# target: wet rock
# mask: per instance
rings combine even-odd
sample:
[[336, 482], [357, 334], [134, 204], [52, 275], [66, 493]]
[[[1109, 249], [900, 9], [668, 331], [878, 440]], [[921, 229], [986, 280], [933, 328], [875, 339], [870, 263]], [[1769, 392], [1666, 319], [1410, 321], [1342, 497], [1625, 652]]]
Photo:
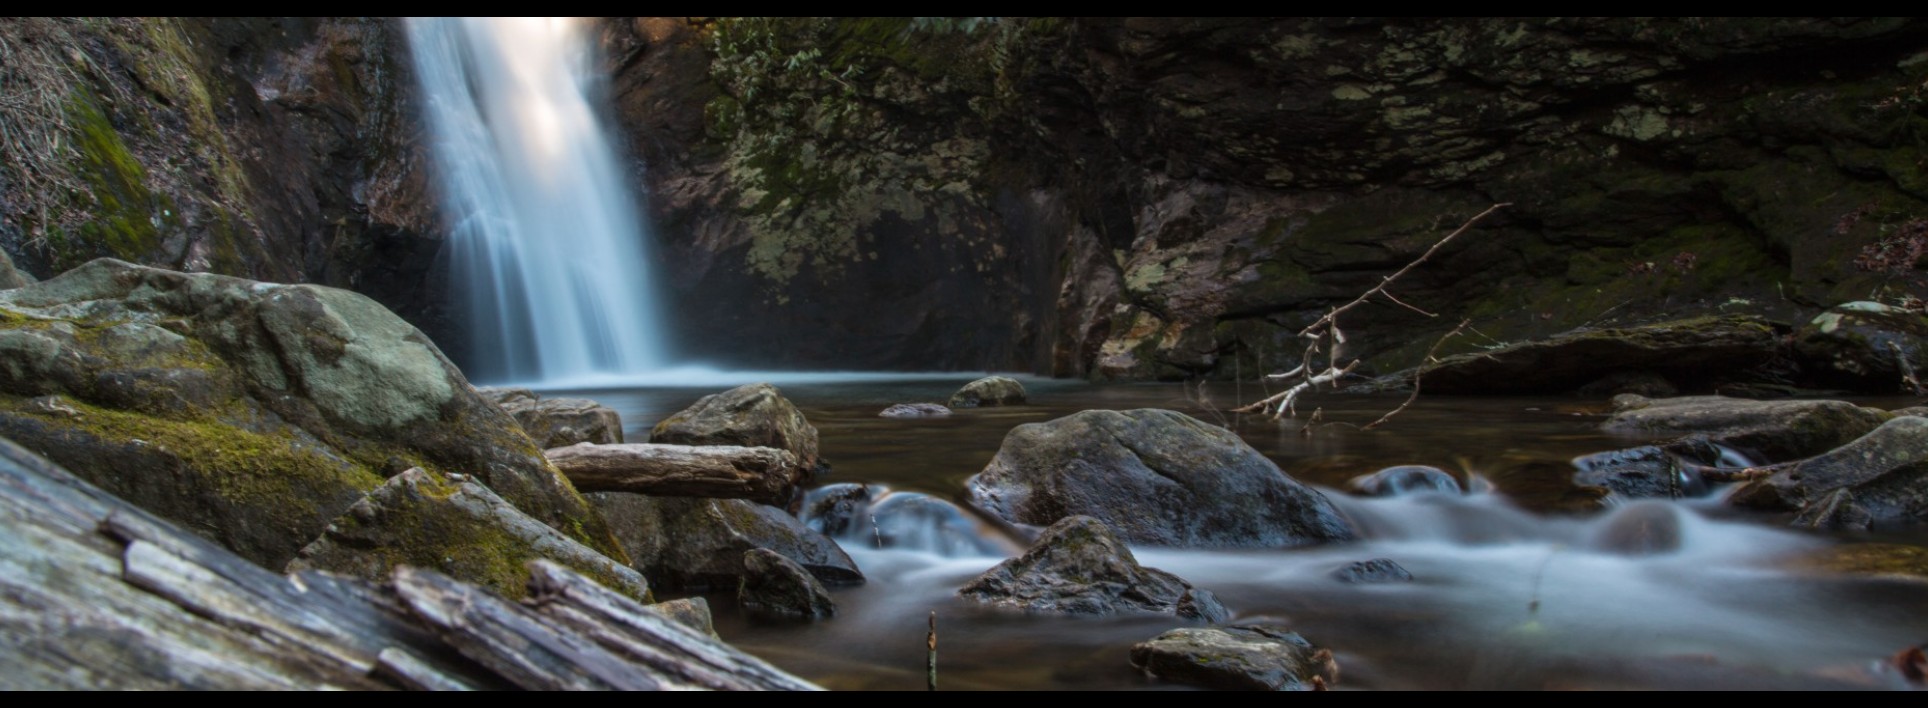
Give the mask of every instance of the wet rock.
[[1671, 499], [1704, 496], [1710, 489], [1698, 468], [1718, 463], [1719, 454], [1716, 450], [1711, 457], [1705, 453], [1713, 448], [1709, 443], [1695, 440], [1672, 443], [1665, 446], [1652, 445], [1580, 456], [1572, 462], [1575, 467], [1574, 482], [1580, 486], [1599, 487], [1625, 497], [1636, 498], [1658, 497]]
[[1414, 579], [1410, 572], [1390, 559], [1381, 558], [1353, 563], [1332, 572], [1332, 577], [1342, 582], [1351, 584], [1409, 582]]
[[616, 411], [593, 400], [576, 398], [539, 398], [531, 394], [527, 397], [522, 396], [528, 389], [508, 389], [497, 401], [504, 411], [510, 414], [538, 446], [546, 450], [586, 442], [597, 444], [619, 444], [623, 442], [623, 431], [620, 416]]
[[1928, 583], [1928, 547], [1882, 543], [1853, 543], [1828, 546], [1796, 560], [1792, 565], [1805, 570], [1901, 579]]
[[1797, 463], [1776, 467], [1772, 475], [1738, 488], [1728, 501], [1743, 506], [1801, 512], [1804, 525], [1842, 523], [1859, 526], [1864, 515], [1868, 523], [1877, 524], [1928, 518], [1928, 418], [1905, 416], [1887, 421], [1870, 433], [1839, 448]]
[[1131, 665], [1153, 677], [1173, 682], [1228, 690], [1314, 690], [1334, 686], [1338, 680], [1338, 668], [1330, 650], [1318, 647], [1282, 624], [1254, 621], [1226, 627], [1174, 629], [1131, 648]]
[[1842, 487], [1828, 492], [1821, 498], [1804, 506], [1793, 521], [1793, 525], [1814, 530], [1869, 530], [1874, 522], [1873, 515], [1865, 508], [1856, 503], [1853, 492]]
[[1838, 305], [1817, 316], [1796, 333], [1795, 351], [1804, 369], [1825, 384], [1873, 393], [1917, 393], [1916, 387], [1904, 382], [1906, 376], [1928, 376], [1928, 324], [1928, 312], [1863, 301]]
[[1665, 377], [1649, 371], [1618, 371], [1610, 373], [1577, 389], [1576, 393], [1584, 397], [1609, 397], [1621, 394], [1633, 394], [1651, 397], [1668, 397], [1678, 395], [1680, 390]]
[[1841, 401], [1812, 400], [1756, 401], [1718, 396], [1694, 396], [1663, 399], [1623, 396], [1614, 399], [1619, 408], [1602, 427], [1609, 432], [1650, 435], [1693, 433], [1713, 443], [1733, 448], [1758, 461], [1775, 462], [1794, 460], [1826, 452], [1861, 437], [1892, 416], [1886, 412]]
[[[112, 491], [270, 568], [281, 568], [348, 508], [395, 473], [417, 465], [436, 475], [470, 474], [525, 513], [604, 553], [621, 554], [599, 518], [545, 459], [515, 421], [469, 386], [463, 376], [422, 333], [368, 298], [350, 292], [312, 285], [275, 285], [203, 273], [187, 274], [101, 259], [40, 283], [0, 293], [0, 432]], [[57, 394], [70, 413], [29, 404], [32, 397]]]
[[835, 585], [863, 583], [864, 577], [852, 560], [836, 543], [780, 509], [745, 500], [724, 500], [678, 497], [656, 497], [616, 492], [588, 493], [584, 496], [603, 513], [617, 539], [632, 560], [633, 567], [661, 587], [685, 590], [734, 588], [747, 573], [744, 562], [747, 550], [768, 549], [798, 563], [822, 582]]
[[1421, 465], [1403, 465], [1388, 468], [1349, 480], [1347, 486], [1351, 492], [1365, 496], [1388, 497], [1416, 493], [1440, 493], [1461, 494], [1463, 490], [1455, 477], [1440, 468]]
[[879, 485], [837, 484], [813, 490], [806, 496], [800, 517], [808, 527], [840, 540], [846, 545], [924, 551], [947, 557], [987, 556], [1002, 557], [1021, 551], [982, 527], [982, 522], [950, 502], [921, 493], [894, 491]]
[[948, 405], [952, 409], [997, 406], [1020, 405], [1026, 403], [1027, 395], [1021, 383], [1014, 379], [1002, 376], [990, 376], [973, 381], [965, 385], [950, 397]]
[[1928, 406], [1913, 406], [1892, 410], [1891, 413], [1896, 416], [1928, 417]]
[[1353, 538], [1352, 530], [1325, 496], [1294, 480], [1232, 433], [1173, 411], [1144, 409], [1128, 411], [1086, 411], [1048, 422], [1019, 425], [1010, 432], [987, 468], [967, 481], [968, 499], [973, 506], [1012, 523], [1044, 526], [1074, 515], [1088, 515], [1103, 521], [1130, 543], [1180, 547], [1282, 547]]
[[818, 431], [808, 422], [803, 413], [774, 386], [767, 383], [754, 383], [703, 397], [687, 408], [659, 422], [651, 431], [650, 442], [689, 445], [728, 445], [748, 447], [770, 447], [788, 451], [796, 457], [801, 468], [807, 470], [820, 469]]
[[1176, 605], [1175, 614], [1178, 618], [1196, 620], [1210, 624], [1223, 623], [1231, 618], [1231, 612], [1210, 591], [1198, 588], [1191, 588], [1181, 595]]
[[289, 571], [323, 570], [379, 582], [388, 580], [396, 567], [404, 565], [435, 569], [455, 579], [485, 587], [511, 599], [526, 596], [529, 586], [528, 562], [541, 558], [567, 566], [637, 600], [650, 601], [648, 581], [634, 570], [521, 513], [484, 486], [461, 474], [444, 479], [419, 469], [410, 469], [389, 480], [352, 506], [289, 564]]
[[1545, 339], [1476, 353], [1446, 357], [1424, 371], [1424, 390], [1441, 393], [1514, 394], [1569, 392], [1618, 371], [1639, 371], [1671, 381], [1716, 382], [1772, 360], [1780, 350], [1780, 336], [1774, 324], [1755, 317], [1723, 316], [1671, 321], [1642, 326], [1577, 330]]
[[1612, 510], [1602, 526], [1588, 541], [1588, 547], [1600, 551], [1629, 556], [1647, 556], [1671, 553], [1682, 549], [1683, 533], [1680, 510], [1666, 502], [1649, 500], [1629, 504]]
[[994, 567], [961, 588], [958, 595], [981, 602], [1039, 612], [1104, 615], [1127, 611], [1177, 614], [1182, 603], [1190, 606], [1190, 615], [1209, 620], [1230, 615], [1209, 593], [1193, 593], [1192, 585], [1167, 572], [1139, 565], [1128, 547], [1100, 520], [1074, 515], [1047, 528], [1031, 549]]
[[952, 415], [951, 409], [941, 404], [931, 403], [910, 403], [908, 404], [894, 404], [883, 410], [879, 415], [886, 418], [917, 418], [944, 417]]
[[708, 637], [714, 638], [718, 636], [715, 632], [712, 613], [707, 600], [700, 596], [667, 601], [647, 605], [645, 609], [652, 611]]
[[824, 587], [805, 569], [790, 559], [767, 549], [753, 549], [743, 554], [744, 576], [738, 592], [739, 603], [750, 614], [764, 618], [819, 619], [829, 618], [836, 613], [836, 605]]

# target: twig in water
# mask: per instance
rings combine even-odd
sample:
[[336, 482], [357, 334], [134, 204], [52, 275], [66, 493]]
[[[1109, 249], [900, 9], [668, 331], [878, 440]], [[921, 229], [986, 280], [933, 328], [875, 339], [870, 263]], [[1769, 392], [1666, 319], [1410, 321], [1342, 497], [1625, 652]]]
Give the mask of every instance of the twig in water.
[[1448, 339], [1458, 335], [1470, 325], [1470, 319], [1463, 321], [1451, 331], [1441, 337], [1431, 346], [1419, 365], [1415, 370], [1412, 383], [1413, 387], [1409, 397], [1396, 408], [1384, 414], [1378, 419], [1362, 428], [1364, 430], [1370, 430], [1384, 423], [1399, 413], [1407, 409], [1416, 399], [1420, 392], [1421, 386], [1421, 380], [1429, 364], [1436, 363], [1435, 355], [1443, 343]]
[[937, 687], [937, 655], [936, 651], [937, 645], [936, 613], [933, 609], [929, 615], [929, 630], [927, 636], [927, 690], [935, 691]]

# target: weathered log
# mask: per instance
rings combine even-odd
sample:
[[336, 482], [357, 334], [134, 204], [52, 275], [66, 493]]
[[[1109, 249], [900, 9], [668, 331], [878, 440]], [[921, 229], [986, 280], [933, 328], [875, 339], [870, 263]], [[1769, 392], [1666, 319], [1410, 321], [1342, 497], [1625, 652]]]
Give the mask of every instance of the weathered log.
[[768, 447], [698, 446], [663, 444], [632, 444], [600, 445], [582, 443], [548, 450], [544, 454], [581, 492], [631, 492], [649, 495], [747, 499], [775, 506], [787, 503], [806, 474], [794, 455], [786, 451]]

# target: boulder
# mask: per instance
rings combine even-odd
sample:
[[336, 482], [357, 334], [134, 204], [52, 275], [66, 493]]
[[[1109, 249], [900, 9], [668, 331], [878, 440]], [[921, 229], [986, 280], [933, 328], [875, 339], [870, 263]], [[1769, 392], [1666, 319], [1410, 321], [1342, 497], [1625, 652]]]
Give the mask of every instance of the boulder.
[[1683, 512], [1674, 504], [1657, 500], [1643, 500], [1614, 508], [1585, 542], [1586, 548], [1607, 553], [1635, 557], [1661, 555], [1679, 551], [1682, 547], [1685, 535], [1681, 518]]
[[1013, 378], [1002, 376], [990, 376], [970, 382], [953, 394], [947, 403], [950, 409], [1018, 405], [1024, 404], [1027, 399], [1027, 394], [1022, 384]]
[[1707, 441], [1737, 450], [1757, 461], [1778, 462], [1799, 459], [1826, 452], [1867, 434], [1892, 416], [1887, 412], [1841, 401], [1817, 400], [1756, 401], [1718, 396], [1694, 396], [1660, 399], [1651, 399], [1631, 394], [1614, 397], [1616, 411], [1602, 427], [1609, 432], [1647, 435], [1694, 434]]
[[1801, 512], [1806, 525], [1843, 525], [1865, 527], [1870, 524], [1928, 518], [1928, 418], [1905, 416], [1891, 419], [1863, 437], [1826, 453], [1790, 465], [1777, 466], [1773, 474], [1737, 489], [1728, 501], [1743, 506]]
[[738, 591], [738, 601], [745, 611], [754, 616], [772, 619], [824, 619], [836, 615], [836, 605], [822, 584], [801, 566], [782, 555], [766, 549], [753, 549], [743, 554], [744, 576]]
[[1906, 382], [1907, 377], [1928, 376], [1928, 344], [1928, 312], [1862, 301], [1838, 305], [1815, 317], [1795, 334], [1795, 352], [1805, 371], [1827, 385], [1874, 393], [1918, 393], [1917, 386]]
[[1356, 562], [1331, 572], [1333, 578], [1343, 583], [1354, 584], [1409, 582], [1413, 580], [1411, 573], [1390, 559], [1381, 558]]
[[767, 383], [754, 383], [702, 397], [689, 407], [661, 421], [652, 430], [649, 442], [688, 445], [724, 445], [750, 447], [768, 447], [786, 450], [795, 456], [802, 470], [820, 470], [818, 432], [795, 405], [781, 395], [779, 389]]
[[289, 564], [289, 571], [322, 570], [378, 582], [389, 580], [396, 567], [404, 565], [437, 570], [451, 578], [484, 587], [510, 598], [523, 597], [529, 590], [529, 561], [544, 558], [584, 574], [613, 589], [644, 602], [650, 601], [650, 590], [644, 576], [518, 511], [483, 485], [461, 474], [444, 479], [416, 468], [398, 474], [352, 506]]
[[[122, 497], [191, 528], [268, 568], [280, 568], [330, 523], [386, 478], [414, 466], [438, 475], [471, 474], [522, 511], [604, 553], [621, 554], [601, 520], [547, 461], [514, 421], [468, 385], [461, 373], [416, 329], [371, 300], [347, 291], [311, 285], [277, 285], [209, 274], [186, 274], [101, 258], [47, 281], [0, 292], [0, 432]], [[58, 408], [34, 405], [34, 397], [60, 395]]]
[[[1495, 349], [1446, 357], [1425, 369], [1423, 387], [1431, 393], [1514, 394], [1566, 393], [1593, 384], [1593, 389], [1604, 393], [1623, 388], [1665, 390], [1667, 382], [1707, 390], [1716, 382], [1733, 379], [1737, 373], [1772, 361], [1780, 352], [1781, 327], [1753, 316], [1711, 316], [1629, 327], [1574, 330], [1542, 340], [1515, 344]], [[1629, 387], [1597, 383], [1605, 377], [1646, 383]]]
[[538, 446], [547, 449], [587, 442], [595, 444], [618, 444], [624, 442], [621, 418], [616, 411], [593, 400], [577, 398], [539, 398], [526, 389], [507, 389], [497, 399], [498, 405], [512, 416]]
[[958, 595], [975, 601], [1039, 612], [1103, 615], [1126, 612], [1178, 613], [1182, 604], [1191, 617], [1212, 621], [1227, 619], [1230, 613], [1209, 594], [1196, 591], [1189, 583], [1167, 572], [1139, 565], [1129, 548], [1102, 522], [1090, 517], [1072, 516], [1049, 527], [1026, 553], [998, 564], [960, 589]]
[[0, 290], [10, 289], [27, 286], [37, 281], [32, 275], [16, 268], [10, 256], [0, 249]]
[[910, 403], [908, 404], [894, 404], [881, 411], [879, 416], [886, 418], [918, 418], [947, 417], [953, 414], [951, 409], [941, 404], [931, 403]]
[[1318, 690], [1336, 685], [1339, 671], [1331, 651], [1318, 647], [1278, 622], [1251, 621], [1225, 627], [1175, 629], [1131, 647], [1131, 665], [1151, 676], [1173, 682], [1219, 689], [1244, 690]]
[[1711, 490], [1699, 469], [1719, 462], [1720, 452], [1704, 440], [1690, 438], [1662, 445], [1652, 445], [1586, 455], [1573, 459], [1575, 484], [1588, 487], [1598, 487], [1629, 498], [1659, 497], [1672, 499], [1703, 496]]
[[863, 583], [864, 577], [856, 565], [836, 543], [780, 509], [748, 501], [673, 497], [657, 497], [615, 492], [585, 494], [602, 513], [637, 570], [659, 586], [681, 590], [720, 589], [735, 588], [747, 572], [743, 562], [747, 550], [767, 549], [798, 563], [823, 583], [838, 585]]
[[649, 605], [645, 608], [708, 637], [714, 638], [718, 636], [714, 629], [713, 616], [707, 600], [700, 596], [661, 602]]
[[1353, 531], [1325, 496], [1289, 477], [1268, 459], [1228, 431], [1170, 410], [1145, 409], [1128, 411], [1086, 411], [1047, 422], [1020, 425], [1013, 429], [985, 470], [966, 481], [969, 502], [993, 516], [1013, 523], [1044, 526], [1074, 515], [1088, 515], [1105, 522], [1129, 543], [1178, 547], [1283, 547], [1353, 538]]
[[842, 483], [818, 488], [805, 495], [800, 516], [806, 526], [849, 544], [872, 548], [888, 548], [923, 551], [947, 557], [985, 556], [1006, 557], [1022, 549], [1010, 546], [1000, 535], [985, 532], [980, 521], [950, 502], [918, 492], [893, 491], [884, 486]]
[[1894, 415], [1899, 416], [1928, 417], [1928, 406], [1910, 406], [1889, 411]]
[[1353, 493], [1367, 496], [1386, 497], [1417, 493], [1438, 493], [1459, 494], [1463, 493], [1462, 487], [1454, 476], [1444, 470], [1435, 467], [1420, 465], [1403, 465], [1388, 468], [1349, 480], [1347, 486]]

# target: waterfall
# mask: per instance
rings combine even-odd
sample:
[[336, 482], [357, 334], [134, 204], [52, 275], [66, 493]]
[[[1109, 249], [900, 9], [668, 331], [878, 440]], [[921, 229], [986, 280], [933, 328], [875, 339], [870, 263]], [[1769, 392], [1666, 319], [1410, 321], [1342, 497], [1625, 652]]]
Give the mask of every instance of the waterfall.
[[663, 357], [647, 255], [649, 238], [602, 113], [590, 98], [605, 94], [598, 56], [581, 23], [568, 18], [415, 18], [406, 23], [412, 57], [425, 102], [444, 214], [450, 230], [446, 247], [456, 303], [471, 339], [464, 367], [474, 381], [536, 383], [637, 374], [659, 367]]

